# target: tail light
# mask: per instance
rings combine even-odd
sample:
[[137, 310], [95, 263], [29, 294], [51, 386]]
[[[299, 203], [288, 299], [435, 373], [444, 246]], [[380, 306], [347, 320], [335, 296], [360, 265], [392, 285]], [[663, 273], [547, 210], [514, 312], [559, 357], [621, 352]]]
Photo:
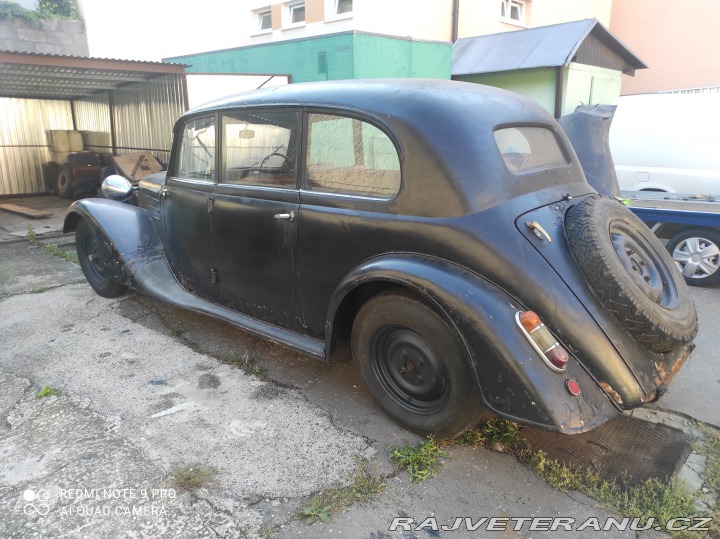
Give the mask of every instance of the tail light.
[[516, 321], [519, 326], [530, 343], [551, 370], [559, 373], [564, 372], [569, 356], [567, 352], [554, 337], [535, 312], [531, 311], [521, 311], [516, 314]]

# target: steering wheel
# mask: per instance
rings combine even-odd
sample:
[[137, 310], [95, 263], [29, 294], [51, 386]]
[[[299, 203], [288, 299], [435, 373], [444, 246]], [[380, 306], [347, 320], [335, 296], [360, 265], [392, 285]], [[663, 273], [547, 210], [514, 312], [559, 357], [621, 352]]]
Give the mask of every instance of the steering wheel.
[[259, 169], [263, 169], [265, 164], [269, 160], [273, 157], [279, 157], [283, 159], [283, 163], [279, 168], [283, 170], [292, 170], [294, 166], [294, 162], [286, 155], [279, 152], [272, 152], [272, 153], [263, 158], [260, 164]]

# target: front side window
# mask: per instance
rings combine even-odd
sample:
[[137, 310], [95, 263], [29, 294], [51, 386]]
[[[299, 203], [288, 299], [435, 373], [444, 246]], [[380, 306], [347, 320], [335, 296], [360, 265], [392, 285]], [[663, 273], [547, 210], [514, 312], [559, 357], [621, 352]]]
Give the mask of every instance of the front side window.
[[506, 165], [509, 171], [514, 174], [532, 170], [568, 165], [568, 162], [554, 134], [550, 129], [543, 127], [520, 126], [499, 129], [494, 132], [494, 138]]
[[252, 111], [224, 115], [222, 118], [223, 140], [222, 173], [220, 183], [282, 187], [296, 187], [297, 136], [298, 114], [292, 111]]
[[401, 175], [399, 155], [391, 139], [382, 131], [373, 125], [353, 118], [324, 114], [309, 114], [308, 121], [307, 166], [307, 188], [316, 191], [386, 198], [392, 198], [399, 192]]
[[517, 22], [524, 22], [525, 5], [523, 1], [519, 0], [501, 0], [501, 18], [508, 19]]
[[205, 180], [213, 181], [215, 177], [215, 117], [208, 117], [191, 120], [184, 126], [177, 167], [177, 176], [182, 178]]
[[260, 31], [271, 30], [272, 28], [272, 18], [270, 10], [265, 10], [257, 12], [258, 27]]

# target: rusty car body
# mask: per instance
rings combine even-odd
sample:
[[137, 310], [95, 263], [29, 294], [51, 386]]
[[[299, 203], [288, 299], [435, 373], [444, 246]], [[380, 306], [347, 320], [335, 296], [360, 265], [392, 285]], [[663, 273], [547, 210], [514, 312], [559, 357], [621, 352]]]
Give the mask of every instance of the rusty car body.
[[[140, 181], [137, 208], [115, 200], [87, 199], [73, 203], [65, 220], [65, 231], [76, 230], [78, 256], [88, 281], [99, 294], [114, 298], [129, 286], [167, 302], [226, 320], [251, 332], [322, 359], [332, 360], [340, 342], [350, 341], [355, 361], [379, 406], [402, 426], [420, 433], [452, 437], [475, 425], [484, 407], [513, 421], [566, 433], [584, 432], [623, 412], [658, 398], [689, 354], [698, 327], [695, 309], [683, 280], [661, 244], [634, 215], [614, 199], [599, 195], [587, 182], [571, 145], [557, 122], [537, 104], [516, 94], [475, 84], [432, 80], [376, 80], [298, 84], [241, 94], [188, 112], [177, 121], [169, 171]], [[125, 196], [122, 182], [110, 177], [104, 190], [111, 199]]]

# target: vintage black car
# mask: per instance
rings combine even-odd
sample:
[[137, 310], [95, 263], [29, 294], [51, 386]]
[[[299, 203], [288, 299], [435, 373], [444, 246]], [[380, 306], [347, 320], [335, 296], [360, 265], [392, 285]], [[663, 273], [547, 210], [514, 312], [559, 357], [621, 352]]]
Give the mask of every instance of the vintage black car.
[[697, 314], [684, 282], [662, 245], [636, 217], [616, 200], [597, 194], [587, 181], [571, 145], [556, 121], [534, 102], [505, 91], [468, 83], [428, 80], [359, 80], [292, 85], [242, 94], [188, 112], [177, 121], [169, 170], [140, 182], [137, 207], [118, 202], [131, 191], [119, 176], [105, 180], [105, 194], [117, 200], [87, 199], [74, 202], [65, 220], [65, 231], [76, 230], [78, 257], [88, 281], [100, 296], [116, 297], [130, 286], [169, 303], [221, 318], [249, 331], [329, 362], [340, 344], [350, 340], [353, 356], [378, 405], [401, 425], [416, 432], [452, 437], [473, 426], [485, 408], [512, 420], [566, 433], [585, 432], [621, 412], [657, 399], [689, 354], [697, 331]]

